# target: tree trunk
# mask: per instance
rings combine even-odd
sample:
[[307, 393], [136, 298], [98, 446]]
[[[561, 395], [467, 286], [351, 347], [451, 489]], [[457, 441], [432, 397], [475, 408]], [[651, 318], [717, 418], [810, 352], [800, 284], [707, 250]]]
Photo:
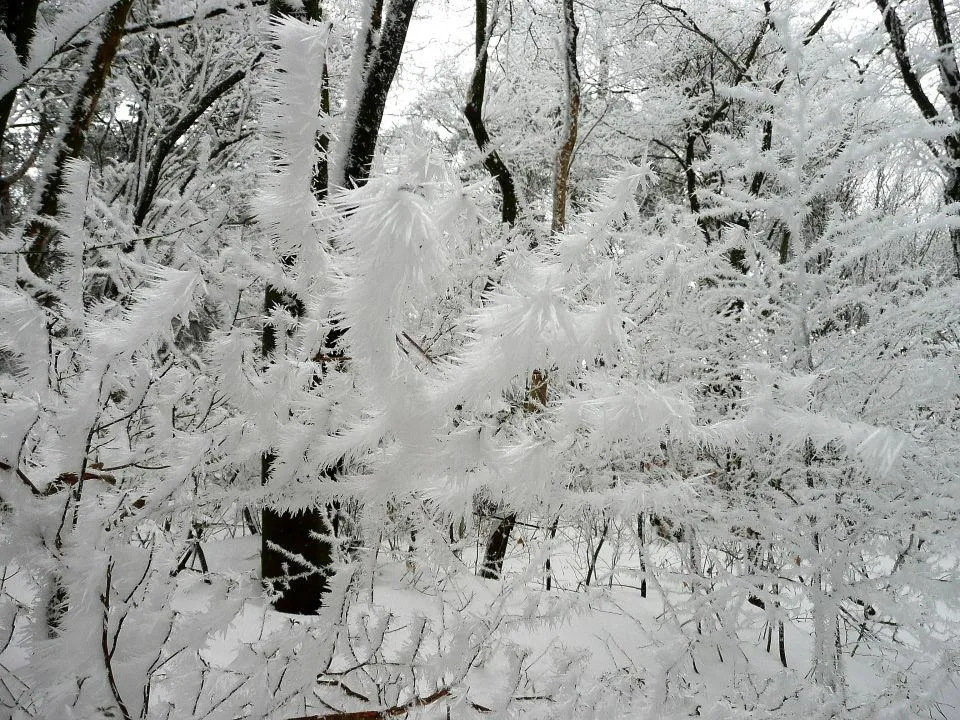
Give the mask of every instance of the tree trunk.
[[[924, 118], [933, 125], [942, 125], [945, 120], [932, 102], [921, 84], [921, 77], [914, 68], [907, 47], [906, 31], [894, 7], [886, 0], [874, 0], [882, 15], [885, 28], [902, 78], [908, 92]], [[948, 15], [942, 0], [928, 0], [934, 32], [938, 43], [937, 63], [941, 79], [940, 92], [947, 101], [954, 123], [960, 122], [960, 78]], [[940, 150], [932, 143], [928, 143], [945, 173], [944, 202], [949, 205], [960, 201], [960, 133], [954, 132], [946, 137]], [[949, 236], [955, 267], [955, 275], [960, 278], [960, 229], [951, 228]], [[960, 214], [960, 205], [954, 209], [954, 214]]]
[[[312, 507], [297, 513], [279, 511], [266, 505], [262, 510], [260, 531], [261, 543], [261, 578], [271, 589], [280, 592], [279, 596], [273, 603], [275, 609], [281, 612], [303, 615], [317, 614], [322, 604], [322, 598], [329, 588], [329, 576], [333, 562], [333, 549], [329, 542], [321, 538], [331, 535], [322, 508]], [[303, 316], [304, 306], [300, 300], [269, 284], [265, 289], [264, 312], [267, 319], [276, 308], [285, 308], [296, 318]], [[281, 14], [298, 15], [304, 20], [321, 20], [320, 8], [317, 4], [298, 14], [282, 0], [271, 0], [270, 14], [276, 16]], [[262, 354], [268, 361], [277, 348], [276, 328], [267, 320], [262, 331]], [[261, 463], [261, 482], [266, 486], [276, 456], [269, 452], [263, 455]], [[314, 192], [318, 195], [326, 193], [327, 188], [314, 185]], [[288, 255], [281, 260], [286, 265], [292, 265], [296, 259]]]
[[551, 229], [553, 233], [561, 232], [565, 227], [569, 188], [569, 177], [578, 133], [581, 98], [580, 87], [580, 79], [577, 61], [577, 41], [579, 29], [575, 22], [573, 0], [563, 0], [563, 18], [564, 22], [563, 45], [565, 79], [566, 111], [563, 115], [563, 138], [556, 158]]
[[[928, 0], [938, 48], [937, 63], [941, 79], [940, 92], [947, 101], [954, 123], [960, 123], [960, 74], [947, 12], [942, 0]], [[960, 134], [954, 133], [944, 140], [946, 158], [944, 163], [946, 175], [944, 194], [945, 204], [954, 205], [954, 214], [960, 214], [960, 184]], [[960, 228], [951, 228], [949, 234], [955, 264], [956, 276], [960, 278]]]
[[[960, 215], [960, 152], [956, 152], [956, 156], [951, 156], [950, 161], [951, 165], [948, 169], [948, 177], [945, 184], [944, 195], [944, 202], [948, 205], [955, 204], [956, 208], [954, 212]], [[960, 227], [951, 227], [949, 233], [955, 268], [956, 277], [960, 278]], [[956, 150], [960, 150], [959, 145]]]
[[[21, 64], [27, 61], [29, 53], [29, 46], [35, 33], [37, 12], [39, 5], [39, 0], [0, 0], [0, 28], [7, 36], [14, 48], [18, 59]], [[0, 99], [0, 138], [4, 135], [14, 103], [18, 87], [14, 88]]]
[[[476, 0], [475, 28], [476, 64], [464, 111], [479, 149], [484, 153], [484, 165], [501, 190], [502, 221], [512, 227], [517, 218], [517, 200], [512, 176], [497, 152], [488, 148], [490, 139], [482, 119], [482, 110], [489, 42], [496, 18], [487, 23], [487, 0]], [[555, 234], [565, 229], [569, 189], [569, 175], [576, 143], [581, 99], [579, 74], [577, 60], [577, 38], [579, 30], [575, 22], [572, 0], [563, 0], [564, 41], [563, 45], [566, 105], [563, 120], [563, 135], [555, 163], [551, 232]], [[500, 577], [510, 535], [517, 521], [517, 514], [511, 512], [503, 517], [488, 541], [480, 574], [484, 578], [495, 579]], [[531, 413], [541, 411], [547, 406], [549, 383], [547, 372], [537, 368], [531, 375], [524, 410]], [[548, 563], [545, 569], [550, 583], [551, 568]], [[530, 242], [530, 250], [536, 247], [536, 240]], [[489, 279], [485, 291], [493, 289]]]
[[[491, 140], [483, 119], [483, 109], [489, 41], [496, 23], [496, 16], [488, 20], [487, 0], [475, 0], [475, 67], [468, 90], [464, 113], [478, 148], [483, 154], [483, 165], [498, 186], [501, 198], [501, 222], [511, 228], [515, 225], [518, 214], [518, 206], [516, 190], [512, 175], [496, 149], [490, 147]], [[516, 513], [509, 513], [502, 517], [487, 543], [479, 575], [488, 579], [499, 579], [510, 537], [517, 519]], [[494, 288], [494, 281], [491, 276], [487, 281], [484, 290], [484, 296]], [[499, 264], [503, 257], [502, 253], [495, 262]]]
[[365, 77], [344, 163], [344, 181], [347, 186], [359, 186], [365, 183], [370, 174], [387, 96], [397, 68], [416, 0], [394, 0], [389, 4], [387, 14], [383, 21], [379, 42], [370, 54]]
[[[54, 149], [54, 162], [42, 181], [37, 213], [50, 218], [56, 218], [59, 208], [59, 197], [64, 181], [63, 175], [68, 161], [82, 156], [87, 132], [124, 32], [125, 21], [134, 0], [119, 0], [109, 10], [89, 68], [66, 116], [66, 126]], [[43, 222], [33, 221], [26, 227], [25, 236], [31, 244], [25, 255], [26, 265], [36, 278], [47, 280], [58, 267], [55, 244], [57, 232]], [[45, 618], [48, 632], [51, 637], [57, 633], [69, 601], [66, 589], [58, 572], [53, 572], [49, 581], [51, 590], [45, 608]], [[18, 11], [20, 20], [25, 23], [35, 19], [37, 7], [30, 8], [29, 3], [21, 5], [15, 1], [12, 10], [9, 5], [3, 8], [7, 21]], [[73, 526], [77, 521], [85, 472], [81, 466], [80, 479], [70, 496], [74, 507]], [[19, 57], [21, 48], [25, 54], [34, 29], [21, 27], [19, 39], [23, 45], [15, 43]], [[46, 291], [38, 290], [36, 298], [45, 305], [52, 305], [53, 299]], [[15, 91], [11, 91], [2, 102], [11, 101], [2, 120], [6, 124]], [[60, 532], [64, 527], [63, 520], [55, 542], [58, 551], [62, 542]], [[19, 281], [22, 286], [30, 286], [29, 279], [21, 277]]]
[[[334, 557], [333, 548], [329, 540], [322, 539], [335, 534], [322, 507], [311, 508], [298, 513], [280, 512], [266, 506], [262, 513], [261, 534], [261, 577], [283, 593], [273, 606], [279, 611], [304, 615], [317, 614], [328, 590]], [[390, 4], [376, 45], [372, 22], [365, 49], [367, 65], [353, 129], [346, 141], [348, 148], [345, 156], [344, 181], [347, 186], [363, 185], [369, 177], [387, 96], [400, 59], [415, 0], [398, 0]], [[314, 194], [321, 200], [326, 197], [329, 187], [327, 156], [329, 138], [322, 136], [316, 140], [320, 153], [312, 186]], [[266, 318], [277, 306], [285, 306], [298, 318], [304, 313], [303, 303], [274, 287], [267, 286], [264, 306]], [[276, 330], [268, 322], [263, 329], [263, 352], [268, 357], [276, 348]], [[338, 342], [345, 329], [335, 325], [325, 340], [329, 357], [339, 354]], [[321, 112], [329, 112], [328, 72], [325, 64], [322, 72]], [[319, 20], [322, 11], [318, 2], [305, 2], [303, 18]], [[261, 476], [263, 484], [267, 483], [274, 456], [268, 452], [262, 459]], [[271, 2], [271, 14], [289, 13], [290, 7], [281, 0]], [[336, 480], [342, 470], [342, 463], [326, 470], [327, 479]], [[292, 556], [302, 557], [301, 568], [295, 568]], [[340, 364], [336, 363], [329, 371], [341, 372]], [[283, 258], [284, 263], [292, 264], [296, 258]], [[371, 11], [378, 17], [381, 8], [375, 7]]]
[[[55, 150], [55, 158], [51, 169], [44, 179], [37, 210], [38, 214], [50, 218], [57, 217], [59, 206], [59, 196], [63, 188], [63, 174], [68, 161], [82, 156], [86, 139], [86, 134], [93, 117], [124, 33], [126, 19], [134, 0], [119, 0], [110, 9], [105, 20], [99, 43], [94, 53], [90, 69], [73, 100], [65, 131]], [[55, 246], [57, 231], [38, 221], [34, 221], [27, 228], [26, 237], [30, 239], [30, 247], [26, 254], [26, 263], [32, 273], [42, 279], [48, 279], [59, 266], [58, 250]]]
[[[510, 227], [514, 227], [518, 214], [518, 204], [515, 184], [511, 173], [496, 149], [490, 147], [490, 137], [483, 119], [483, 107], [489, 44], [495, 24], [496, 18], [491, 19], [488, 24], [487, 0], [476, 0], [475, 9], [475, 67], [468, 90], [464, 112], [478, 148], [483, 154], [483, 164], [493, 180], [498, 184], [501, 198], [501, 221]], [[489, 282], [487, 290], [492, 289]]]
[[[29, 45], [35, 32], [37, 11], [40, 0], [0, 0], [0, 28], [10, 41], [21, 64], [27, 61], [29, 53]], [[0, 232], [5, 231], [11, 225], [12, 207], [10, 189], [14, 181], [9, 178], [10, 173], [4, 171], [3, 149], [0, 145]], [[6, 129], [16, 98], [17, 88], [13, 88], [0, 99], [0, 139], [6, 138]], [[42, 125], [38, 142], [38, 150], [43, 138], [44, 130]], [[24, 171], [29, 168], [25, 164]]]
[[510, 513], [502, 518], [487, 543], [483, 562], [480, 572], [480, 577], [488, 579], [499, 579], [502, 572], [502, 567], [509, 544], [509, 540], [516, 523], [517, 517], [516, 513]]

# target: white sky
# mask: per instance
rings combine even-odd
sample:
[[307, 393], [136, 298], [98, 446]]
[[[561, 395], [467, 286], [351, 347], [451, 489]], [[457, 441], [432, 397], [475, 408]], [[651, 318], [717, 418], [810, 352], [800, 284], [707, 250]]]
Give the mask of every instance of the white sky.
[[473, 0], [420, 0], [409, 29], [402, 57], [400, 70], [391, 89], [385, 113], [384, 124], [389, 127], [401, 122], [405, 109], [416, 100], [425, 83], [435, 77], [469, 72], [472, 67], [474, 34]]

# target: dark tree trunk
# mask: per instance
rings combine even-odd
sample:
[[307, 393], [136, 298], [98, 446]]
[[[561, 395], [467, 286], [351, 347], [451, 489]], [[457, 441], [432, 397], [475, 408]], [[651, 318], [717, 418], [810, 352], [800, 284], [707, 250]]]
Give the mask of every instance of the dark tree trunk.
[[493, 23], [488, 24], [486, 0], [476, 0], [475, 9], [475, 51], [476, 63], [467, 95], [467, 100], [464, 112], [479, 150], [484, 153], [483, 164], [493, 180], [497, 182], [501, 197], [501, 221], [511, 227], [515, 224], [518, 214], [518, 204], [516, 190], [512, 175], [496, 149], [490, 147], [490, 137], [483, 119], [483, 106], [489, 43], [493, 28]]
[[379, 43], [369, 53], [365, 82], [361, 94], [344, 163], [344, 181], [347, 186], [364, 184], [369, 176], [374, 156], [387, 96], [397, 68], [416, 0], [394, 0], [389, 4], [387, 14], [383, 21]]
[[[954, 123], [960, 123], [960, 74], [948, 15], [942, 0], [928, 0], [935, 34], [938, 42], [937, 63], [941, 79], [940, 91], [947, 101]], [[954, 133], [945, 139], [946, 160], [944, 164], [947, 177], [944, 190], [944, 199], [946, 204], [960, 203], [960, 134]], [[949, 233], [957, 277], [960, 277], [960, 228], [951, 228]], [[960, 214], [960, 205], [953, 211]]]
[[[40, 0], [0, 0], [0, 28], [7, 36], [15, 50], [19, 61], [23, 64], [28, 59], [29, 45], [35, 33], [37, 12]], [[10, 114], [12, 110], [18, 88], [14, 88], [0, 99], [0, 138], [4, 135]]]
[[[510, 227], [515, 225], [519, 213], [516, 189], [511, 173], [496, 149], [490, 147], [490, 138], [483, 119], [483, 106], [489, 45], [496, 19], [488, 19], [487, 0], [475, 0], [475, 66], [468, 92], [464, 112], [478, 148], [483, 154], [483, 165], [500, 189], [502, 222]], [[563, 133], [555, 164], [551, 228], [552, 233], [560, 232], [565, 228], [570, 172], [576, 143], [581, 99], [577, 52], [578, 29], [575, 20], [572, 0], [563, 0], [564, 41], [565, 105], [563, 109]], [[504, 515], [488, 542], [480, 572], [481, 577], [495, 579], [500, 577], [510, 535], [517, 521], [516, 512]], [[533, 413], [544, 410], [548, 398], [549, 379], [546, 371], [537, 368], [531, 375], [524, 410]], [[485, 295], [493, 289], [494, 281], [489, 277], [483, 291]], [[549, 561], [546, 567], [548, 590], [552, 584]], [[528, 246], [532, 251], [538, 244], [532, 237]], [[502, 252], [495, 262], [500, 263], [503, 258]]]
[[[265, 505], [262, 511], [260, 528], [261, 544], [261, 578], [271, 589], [280, 593], [273, 605], [278, 611], [302, 615], [317, 614], [322, 604], [322, 598], [328, 589], [328, 580], [333, 560], [333, 549], [328, 541], [321, 539], [330, 534], [322, 509], [318, 507], [308, 508], [299, 513], [283, 512]], [[284, 308], [295, 317], [302, 317], [304, 310], [302, 301], [269, 284], [265, 289], [264, 310], [267, 319], [275, 309]], [[296, 13], [292, 7], [282, 0], [271, 0], [270, 15], [298, 15], [305, 20], [320, 20], [320, 3], [305, 4], [304, 12]], [[262, 332], [262, 353], [268, 361], [277, 347], [276, 328], [267, 321]], [[269, 451], [263, 455], [261, 463], [261, 481], [266, 486], [276, 456]], [[284, 265], [291, 265], [296, 261], [293, 256], [281, 258]], [[314, 184], [314, 193], [326, 193], [326, 187], [319, 188]]]
[[[489, 43], [495, 20], [488, 23], [487, 0], [475, 0], [475, 67], [468, 90], [464, 112], [478, 148], [483, 154], [484, 167], [498, 186], [501, 198], [501, 221], [509, 227], [514, 227], [518, 214], [518, 204], [516, 190], [511, 172], [496, 149], [490, 147], [491, 140], [483, 118], [483, 106]], [[517, 519], [516, 513], [509, 513], [501, 519], [487, 543], [479, 575], [488, 579], [499, 579], [510, 537]], [[492, 277], [487, 280], [484, 289], [485, 295], [493, 289], [495, 284]], [[502, 252], [495, 261], [499, 265], [504, 256]]]
[[511, 535], [518, 516], [514, 513], [510, 513], [501, 519], [489, 540], [487, 544], [483, 562], [480, 572], [480, 576], [487, 579], [499, 579]]
[[[261, 542], [261, 577], [280, 595], [272, 604], [277, 611], [302, 615], [317, 614], [328, 589], [333, 560], [333, 549], [331, 543], [323, 538], [332, 534], [322, 509], [311, 508], [298, 513], [281, 512], [265, 506], [262, 513], [260, 530]], [[263, 458], [263, 477], [268, 477], [274, 457], [266, 454]]]
[[[283, 594], [273, 605], [279, 611], [304, 615], [317, 614], [328, 588], [334, 559], [333, 546], [324, 538], [336, 534], [322, 507], [311, 508], [299, 513], [287, 513], [264, 507], [261, 526], [261, 577]], [[343, 178], [347, 185], [359, 186], [365, 183], [369, 176], [388, 93], [400, 59], [415, 0], [397, 0], [390, 4], [379, 35], [379, 44], [373, 42], [381, 8], [377, 5], [366, 46], [367, 67], [353, 131], [349, 137]], [[322, 136], [316, 139], [320, 154], [312, 186], [314, 194], [322, 200], [328, 192], [328, 167], [326, 154], [329, 146], [329, 138]], [[275, 307], [284, 306], [298, 318], [303, 314], [302, 302], [269, 285], [265, 293], [265, 313], [267, 318]], [[266, 357], [272, 355], [277, 346], [276, 330], [268, 322], [263, 329], [263, 352]], [[337, 326], [327, 335], [325, 356], [334, 357], [339, 353], [338, 342], [346, 329]], [[329, 112], [328, 70], [325, 66], [319, 70], [322, 74], [321, 106], [318, 111]], [[304, 2], [304, 19], [320, 19], [320, 3]], [[262, 483], [267, 484], [274, 456], [268, 453], [263, 456], [261, 473]], [[271, 2], [271, 14], [289, 13], [291, 7], [281, 0]], [[342, 471], [342, 464], [337, 465], [326, 470], [328, 480], [335, 480]], [[330, 372], [342, 371], [339, 363], [331, 363]], [[283, 262], [291, 265], [296, 259], [288, 256]], [[335, 527], [338, 509], [332, 506]], [[305, 560], [298, 565], [293, 558], [298, 556]]]
[[[23, 63], [28, 59], [29, 45], [35, 32], [37, 11], [40, 0], [0, 0], [0, 29], [8, 38], [15, 49], [18, 60]], [[0, 232], [5, 231], [12, 222], [12, 205], [10, 190], [13, 184], [28, 170], [33, 160], [24, 160], [21, 169], [14, 173], [6, 172], [2, 144], [0, 144]], [[17, 88], [13, 88], [0, 99], [0, 141], [6, 138], [6, 129], [15, 101]], [[41, 119], [41, 126], [37, 144], [38, 151], [46, 134], [43, 117]]]
[[[893, 5], [887, 0], [874, 0], [882, 15], [885, 29], [906, 89], [924, 118], [933, 125], [942, 125], [947, 119], [940, 113], [927, 94], [921, 83], [921, 74], [916, 73], [907, 46], [907, 33]], [[928, 0], [934, 32], [938, 45], [936, 60], [941, 80], [940, 91], [946, 100], [954, 123], [960, 123], [960, 75], [947, 12], [943, 0]], [[943, 194], [945, 204], [960, 203], [960, 133], [954, 132], [945, 137], [940, 150], [932, 143], [927, 144], [936, 156], [946, 176]], [[956, 276], [960, 278], [960, 229], [951, 228], [949, 235]], [[960, 213], [960, 205], [953, 212]]]
[[[55, 157], [51, 170], [44, 179], [38, 209], [38, 215], [55, 218], [59, 208], [59, 196], [63, 188], [63, 174], [68, 161], [82, 156], [88, 130], [125, 31], [125, 22], [134, 0], [120, 0], [111, 7], [104, 22], [99, 44], [94, 53], [92, 63], [74, 100], [68, 116], [66, 129], [55, 151]], [[51, 227], [35, 221], [27, 229], [26, 235], [30, 240], [30, 247], [26, 254], [26, 262], [29, 268], [36, 276], [44, 279], [49, 278], [59, 265], [58, 252], [55, 243], [57, 233]]]

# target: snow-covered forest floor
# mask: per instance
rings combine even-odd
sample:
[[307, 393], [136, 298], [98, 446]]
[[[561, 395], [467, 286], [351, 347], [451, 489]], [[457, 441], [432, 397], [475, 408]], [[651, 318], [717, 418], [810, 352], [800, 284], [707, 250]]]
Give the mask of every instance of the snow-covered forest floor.
[[[479, 539], [467, 539], [443, 557], [420, 563], [412, 546], [402, 553], [381, 546], [383, 557], [364, 574], [363, 562], [341, 569], [341, 580], [351, 583], [338, 604], [315, 618], [276, 613], [258, 592], [260, 540], [240, 524], [215, 533], [218, 538], [202, 542], [170, 584], [166, 606], [185, 627], [199, 620], [218, 628], [176, 649], [196, 656], [180, 658], [168, 648], [150, 676], [154, 707], [191, 705], [192, 718], [282, 717], [348, 717], [374, 708], [414, 717], [597, 717], [821, 717], [825, 697], [812, 704], [804, 685], [813, 672], [812, 608], [784, 592], [772, 613], [744, 602], [732, 625], [719, 623], [719, 615], [696, 620], [696, 575], [686, 574], [673, 546], [656, 541], [644, 547], [646, 562], [620, 555], [638, 546], [598, 551], [561, 540], [551, 544], [552, 590], [544, 590], [544, 566], [520, 531], [499, 580], [477, 578]], [[905, 661], [875, 636], [877, 624], [847, 627], [838, 639], [844, 651], [844, 704], [868, 717], [885, 717], [881, 701], [908, 671], [924, 679], [909, 692], [938, 716], [950, 718], [960, 705], [960, 688], [934, 652], [926, 657], [910, 648]], [[31, 679], [28, 623], [18, 623], [0, 657], [5, 688]], [[132, 647], [117, 656], [116, 686], [124, 698], [142, 697], [146, 663]], [[158, 637], [163, 619], [127, 608], [132, 615], [124, 630], [135, 638]], [[14, 572], [4, 580], [4, 592], [27, 606], [36, 602]], [[143, 562], [148, 552], [163, 554], [160, 542], [132, 553], [128, 561]], [[77, 647], [72, 652], [95, 663], [96, 649]], [[595, 584], [584, 588], [585, 572], [595, 563]], [[175, 641], [182, 631], [168, 632], [164, 642]], [[776, 627], [786, 617], [782, 639]]]

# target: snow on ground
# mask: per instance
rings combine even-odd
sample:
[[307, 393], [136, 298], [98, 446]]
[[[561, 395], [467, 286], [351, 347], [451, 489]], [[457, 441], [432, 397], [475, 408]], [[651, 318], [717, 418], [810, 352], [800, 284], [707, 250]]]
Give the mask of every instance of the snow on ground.
[[[453, 551], [445, 547], [399, 552], [381, 546], [376, 566], [365, 556], [338, 572], [325, 608], [318, 617], [296, 617], [274, 612], [258, 587], [260, 536], [216, 533], [201, 545], [210, 573], [189, 567], [172, 578], [165, 569], [150, 600], [113, 609], [130, 618], [121, 635], [115, 614], [109, 627], [120, 637], [116, 683], [136, 716], [150, 661], [156, 669], [149, 683], [151, 717], [233, 719], [242, 717], [289, 718], [403, 706], [412, 718], [463, 718], [680, 718], [913, 717], [924, 698], [935, 699], [943, 718], [960, 717], [960, 691], [936, 665], [953, 663], [949, 648], [930, 647], [923, 669], [890, 653], [897, 643], [871, 643], [871, 633], [891, 630], [873, 623], [843, 634], [842, 670], [846, 681], [839, 694], [812, 693], [814, 608], [785, 589], [779, 597], [782, 608], [760, 609], [718, 586], [708, 593], [680, 573], [675, 546], [648, 544], [646, 556], [653, 573], [642, 572], [635, 543], [612, 543], [598, 553], [594, 582], [584, 589], [585, 567], [596, 548], [567, 540], [561, 531], [551, 553], [553, 589], [544, 590], [544, 551], [530, 532], [520, 529], [508, 555], [503, 580], [485, 580], [475, 574], [481, 544], [467, 538]], [[11, 639], [0, 655], [0, 671], [10, 694], [18, 693], [17, 684], [45, 682], [31, 675], [28, 647], [44, 648], [24, 613], [13, 614], [16, 603], [3, 603]], [[21, 608], [38, 605], [32, 580], [8, 566], [3, 584], [8, 601], [17, 597]], [[174, 567], [185, 547], [159, 544], [162, 568]], [[784, 644], [788, 667], [780, 665], [777, 629], [778, 618], [784, 617]], [[78, 658], [78, 668], [99, 677], [96, 647], [88, 662]], [[132, 546], [126, 563], [144, 562], [150, 551]], [[909, 699], [891, 705], [882, 701], [890, 690]], [[922, 642], [902, 633], [898, 639], [905, 648]]]
[[[818, 708], [800, 691], [812, 674], [811, 616], [792, 608], [793, 621], [785, 624], [785, 645], [789, 668], [780, 666], [776, 631], [767, 650], [769, 619], [766, 611], [744, 603], [735, 633], [724, 632], [705, 615], [694, 621], [686, 603], [695, 592], [666, 574], [662, 586], [650, 575], [647, 597], [640, 595], [640, 564], [606, 553], [598, 575], [603, 587], [582, 588], [582, 548], [560, 547], [551, 555], [557, 583], [550, 592], [542, 588], [542, 566], [528, 544], [514, 546], [503, 581], [482, 580], [473, 573], [475, 554], [467, 551], [449, 567], [430, 567], [399, 557], [378, 566], [374, 578], [361, 578], [358, 595], [345, 616], [353, 634], [351, 654], [360, 662], [369, 651], [384, 665], [352, 681], [368, 688], [384, 683], [377, 698], [352, 686], [353, 694], [366, 696], [367, 703], [341, 693], [272, 711], [271, 717], [401, 705], [412, 700], [411, 686], [421, 699], [450, 686], [450, 697], [410, 713], [426, 718], [445, 718], [446, 703], [452, 703], [461, 717], [730, 717], [730, 705], [742, 707], [745, 717], [829, 716], [831, 700]], [[272, 637], [296, 629], [316, 639], [330, 634], [328, 618], [293, 618], [272, 611], [263, 599], [249, 598], [224, 632], [208, 639], [201, 654], [212, 668], [228, 669], [250, 647], [262, 652]], [[876, 658], [868, 636], [846, 640], [857, 648], [843, 659], [848, 703], [865, 707], [898, 678], [877, 673], [877, 659], [896, 665], [896, 658]], [[256, 574], [260, 539], [248, 536], [203, 544], [211, 570]], [[181, 601], [183, 611], [201, 609], [216, 599], [198, 575], [188, 573]], [[945, 712], [960, 707], [960, 691], [955, 687], [931, 687], [926, 691], [938, 693]], [[408, 673], [398, 669], [414, 641], [422, 646]], [[340, 657], [329, 667], [330, 677], [339, 678], [351, 664]], [[663, 550], [652, 562], [667, 567], [669, 558]], [[175, 695], [176, 678], [167, 678], [163, 685]], [[460, 665], [473, 652], [477, 653], [467, 669]]]

